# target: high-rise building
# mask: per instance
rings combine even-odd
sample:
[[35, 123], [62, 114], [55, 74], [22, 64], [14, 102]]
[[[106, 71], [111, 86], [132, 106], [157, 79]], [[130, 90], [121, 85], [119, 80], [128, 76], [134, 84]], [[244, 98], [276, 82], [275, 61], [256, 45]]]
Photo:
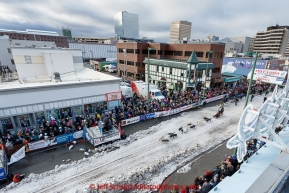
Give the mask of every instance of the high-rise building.
[[259, 32], [256, 35], [253, 51], [255, 52], [257, 51], [261, 53], [270, 54], [285, 54], [285, 52], [287, 45], [289, 36], [289, 32], [288, 31], [289, 27], [287, 26], [279, 26], [278, 24], [275, 26], [271, 26], [267, 28], [267, 31]]
[[255, 40], [255, 35], [254, 37], [250, 38], [248, 50], [248, 52], [253, 52]]
[[115, 34], [116, 34], [118, 38], [124, 37], [125, 38], [134, 38], [138, 39], [139, 37], [139, 27], [138, 16], [137, 14], [129, 13], [125, 11], [121, 11], [123, 12], [119, 12], [114, 15], [115, 30]]
[[71, 29], [62, 27], [61, 29], [62, 35], [62, 36], [66, 36], [68, 40], [72, 40], [72, 36]]
[[185, 38], [190, 39], [191, 33], [191, 22], [185, 21], [174, 21], [176, 22], [172, 22], [170, 26], [170, 43], [174, 43]]

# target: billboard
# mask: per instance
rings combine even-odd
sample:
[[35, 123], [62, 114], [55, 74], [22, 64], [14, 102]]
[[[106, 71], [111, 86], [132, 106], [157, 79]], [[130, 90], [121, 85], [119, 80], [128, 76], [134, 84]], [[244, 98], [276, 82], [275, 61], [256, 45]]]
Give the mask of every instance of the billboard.
[[[254, 59], [235, 58], [223, 58], [222, 71], [222, 73], [228, 72], [229, 73], [234, 73], [246, 76], [248, 76], [249, 72], [252, 70], [254, 63]], [[267, 60], [257, 60], [256, 63], [256, 69], [263, 69], [267, 66], [266, 65]]]
[[[255, 69], [254, 73], [253, 80], [257, 81], [257, 83], [261, 83], [264, 82], [274, 84], [282, 85], [284, 82], [287, 72], [285, 71], [274, 70], [260, 69]], [[251, 71], [248, 76], [248, 79], [250, 79], [251, 73]]]

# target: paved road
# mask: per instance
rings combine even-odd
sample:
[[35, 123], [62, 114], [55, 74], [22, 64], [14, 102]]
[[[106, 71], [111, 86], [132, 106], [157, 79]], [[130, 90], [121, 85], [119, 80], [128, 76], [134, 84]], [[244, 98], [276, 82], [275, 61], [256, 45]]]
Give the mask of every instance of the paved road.
[[[228, 149], [226, 148], [226, 144], [227, 140], [226, 140], [218, 147], [216, 149], [205, 152], [201, 155], [199, 159], [197, 158], [196, 162], [191, 162], [193, 163], [190, 170], [186, 173], [179, 173], [175, 172], [168, 177], [164, 182], [163, 184], [165, 184], [169, 186], [176, 184], [180, 186], [192, 185], [194, 182], [195, 177], [197, 177], [201, 175], [204, 175], [206, 171], [210, 171], [214, 169], [215, 166], [220, 165], [221, 161], [223, 161], [228, 156], [233, 154], [234, 150], [232, 149]], [[158, 191], [164, 193], [168, 193], [171, 191], [167, 189], [168, 190]]]
[[[31, 173], [39, 174], [40, 173], [54, 169], [56, 165], [60, 165], [66, 163], [69, 158], [71, 162], [74, 161], [79, 160], [84, 158], [84, 154], [78, 149], [83, 148], [93, 149], [94, 147], [89, 143], [78, 143], [69, 151], [68, 146], [64, 145], [54, 149], [48, 151], [31, 154], [27, 156], [21, 160], [9, 166], [9, 172], [14, 174], [19, 173], [24, 173], [28, 175]], [[162, 117], [157, 119], [153, 119], [138, 123], [126, 126], [124, 128], [126, 134], [129, 135], [138, 131], [147, 129], [148, 128], [163, 121], [168, 120], [175, 117], [181, 116], [181, 112], [180, 114], [173, 115], [168, 117]], [[203, 166], [199, 164], [199, 173], [203, 173], [208, 168], [212, 168], [205, 165]], [[213, 106], [217, 105], [221, 103], [221, 101], [216, 101], [211, 103], [206, 106]], [[210, 161], [215, 160], [217, 164], [222, 160], [217, 158]], [[174, 177], [171, 177], [172, 181], [168, 181], [174, 183], [178, 182], [173, 181]], [[196, 111], [197, 114], [198, 109], [193, 109], [190, 111]], [[4, 187], [7, 183], [0, 186], [0, 188]], [[65, 162], [62, 161], [65, 160]], [[217, 112], [217, 107], [216, 110]]]

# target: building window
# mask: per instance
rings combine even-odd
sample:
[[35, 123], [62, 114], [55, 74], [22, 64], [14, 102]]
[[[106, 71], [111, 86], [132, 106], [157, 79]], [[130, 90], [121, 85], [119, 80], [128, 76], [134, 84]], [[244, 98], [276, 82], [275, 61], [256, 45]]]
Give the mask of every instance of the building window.
[[164, 67], [162, 67], [162, 72], [164, 72]]
[[156, 55], [156, 50], [150, 50], [150, 54], [152, 55]]
[[32, 63], [31, 58], [31, 56], [24, 56], [26, 64], [31, 64]]
[[142, 54], [148, 54], [148, 50], [147, 49], [143, 49], [142, 52]]
[[135, 49], [135, 54], [140, 54], [140, 50], [139, 49]]
[[14, 65], [15, 65], [15, 63], [13, 59], [11, 59], [11, 64]]
[[185, 56], [190, 56], [192, 52], [190, 51], [185, 51]]
[[127, 71], [127, 76], [131, 78], [134, 78], [134, 73], [128, 72]]
[[120, 65], [121, 64], [124, 64], [124, 60], [119, 60]]
[[172, 74], [172, 68], [170, 68], [170, 72], [168, 73]]
[[158, 50], [158, 55], [162, 55], [162, 50]]
[[182, 78], [184, 75], [184, 73], [181, 73]]
[[134, 54], [134, 49], [128, 49], [126, 50], [127, 52], [128, 53]]
[[159, 66], [157, 66], [156, 71], [159, 72]]
[[203, 52], [196, 52], [197, 57], [203, 57]]
[[175, 51], [174, 54], [176, 56], [182, 56], [183, 52], [181, 51]]
[[127, 65], [129, 65], [134, 66], [134, 62], [132, 61], [127, 61]]
[[136, 66], [140, 66], [140, 62], [135, 62]]
[[11, 54], [11, 48], [7, 48], [9, 54], [10, 52]]

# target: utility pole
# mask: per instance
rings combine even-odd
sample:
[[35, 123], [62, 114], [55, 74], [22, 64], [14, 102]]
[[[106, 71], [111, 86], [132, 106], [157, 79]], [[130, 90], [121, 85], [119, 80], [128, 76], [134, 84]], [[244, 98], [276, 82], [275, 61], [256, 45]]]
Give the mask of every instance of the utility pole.
[[147, 68], [148, 72], [147, 75], [148, 73], [147, 82], [148, 91], [147, 89], [148, 92], [147, 99], [148, 109], [149, 107], [150, 98], [149, 95], [150, 97], [149, 90], [149, 85], [150, 71], [150, 50], [154, 50], [154, 48], [152, 48], [148, 47], [148, 64]]
[[124, 57], [124, 63], [123, 76], [123, 81], [125, 81], [126, 71], [126, 49], [123, 49]]

